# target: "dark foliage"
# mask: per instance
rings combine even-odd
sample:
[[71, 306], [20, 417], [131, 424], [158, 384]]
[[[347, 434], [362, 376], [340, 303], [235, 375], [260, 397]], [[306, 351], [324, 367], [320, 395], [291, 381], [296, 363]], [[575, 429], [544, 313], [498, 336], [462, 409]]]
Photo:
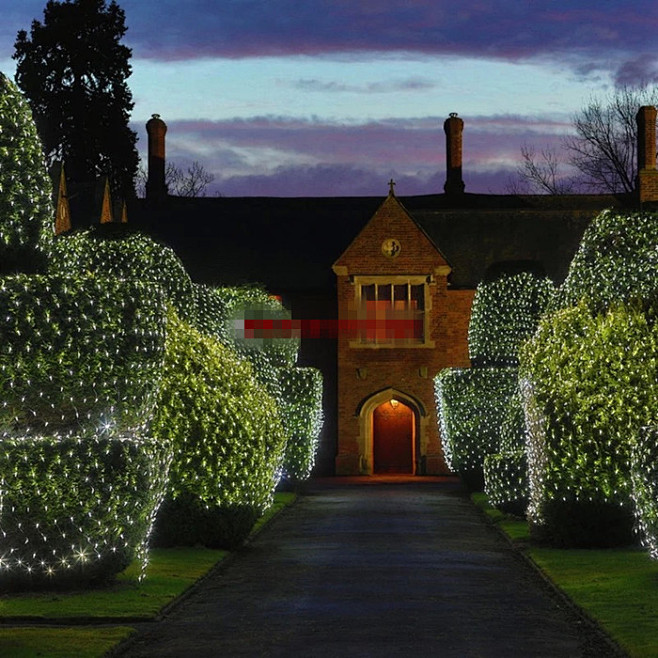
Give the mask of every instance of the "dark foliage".
[[124, 11], [112, 0], [109, 4], [104, 0], [49, 0], [45, 6], [43, 23], [34, 19], [29, 34], [24, 29], [18, 32], [13, 58], [17, 60], [16, 82], [29, 101], [49, 165], [56, 160], [64, 160], [70, 179], [77, 183], [86, 183], [108, 175], [114, 193], [125, 198], [134, 196], [134, 187], [138, 164], [135, 132], [128, 127], [129, 115], [133, 107], [132, 95], [125, 81], [131, 74], [130, 64], [131, 50], [120, 43], [126, 31]]

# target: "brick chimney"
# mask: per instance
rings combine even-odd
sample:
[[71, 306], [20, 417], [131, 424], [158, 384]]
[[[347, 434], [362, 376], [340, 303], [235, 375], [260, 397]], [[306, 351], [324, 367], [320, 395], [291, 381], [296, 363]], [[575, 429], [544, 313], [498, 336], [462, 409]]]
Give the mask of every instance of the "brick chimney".
[[636, 186], [640, 204], [649, 201], [658, 201], [658, 171], [656, 167], [656, 125], [657, 111], [654, 106], [642, 106], [636, 115], [638, 140], [637, 147], [637, 157], [638, 169]]
[[464, 123], [462, 119], [458, 117], [457, 113], [451, 113], [444, 123], [444, 130], [446, 134], [446, 181], [444, 185], [444, 190], [446, 194], [463, 194], [465, 186], [462, 177], [462, 136]]
[[146, 123], [146, 127], [148, 135], [148, 176], [146, 184], [146, 196], [147, 200], [156, 202], [164, 200], [167, 196], [168, 192], [167, 186], [165, 180], [165, 138], [167, 127], [165, 123], [158, 114], [153, 114], [150, 120]]

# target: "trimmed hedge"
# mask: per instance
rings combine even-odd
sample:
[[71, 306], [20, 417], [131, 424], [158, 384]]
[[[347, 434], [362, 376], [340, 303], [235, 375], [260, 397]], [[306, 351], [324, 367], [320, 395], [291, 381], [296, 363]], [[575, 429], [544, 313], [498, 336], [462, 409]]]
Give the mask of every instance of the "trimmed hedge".
[[631, 495], [630, 451], [632, 441], [642, 426], [658, 422], [658, 381], [656, 377], [658, 362], [658, 326], [649, 323], [641, 310], [619, 306], [595, 317], [583, 302], [577, 307], [565, 309], [544, 317], [533, 339], [524, 345], [521, 352], [522, 391], [529, 437], [530, 492], [529, 521], [537, 538], [559, 545], [586, 546], [611, 545], [630, 541]]
[[526, 435], [524, 414], [520, 395], [516, 393], [510, 397], [507, 408], [501, 423], [500, 453], [486, 456], [484, 462], [484, 490], [492, 504], [504, 511], [521, 516], [525, 513], [528, 502], [528, 466], [526, 450]]
[[319, 436], [323, 421], [322, 397], [323, 387], [322, 374], [318, 369], [306, 367], [302, 368], [293, 368], [281, 369], [281, 389], [282, 397], [281, 414], [284, 428], [288, 437], [283, 464], [283, 478], [293, 482], [308, 479], [314, 466]]
[[253, 523], [271, 503], [274, 490], [278, 482], [285, 445], [285, 436], [275, 401], [254, 378], [251, 365], [216, 340], [199, 332], [170, 313], [163, 380], [158, 408], [152, 429], [153, 436], [170, 438], [174, 445], [174, 458], [171, 469], [169, 496], [158, 517], [156, 539], [159, 545], [202, 543], [212, 547], [231, 547], [245, 537]]
[[0, 582], [3, 587], [17, 588], [77, 586], [110, 580], [137, 558], [142, 561], [142, 576], [146, 567], [149, 535], [164, 492], [171, 455], [169, 444], [146, 439], [97, 437], [66, 438], [29, 437], [0, 439]]
[[0, 434], [6, 436], [23, 436], [32, 434], [88, 436], [104, 433], [142, 433], [152, 414], [164, 361], [165, 329], [164, 299], [157, 289], [139, 282], [91, 277], [62, 277], [36, 275], [14, 275], [0, 280]]
[[[197, 305], [199, 309], [196, 327], [205, 334], [212, 336], [252, 361], [258, 374], [262, 358], [268, 367], [293, 367], [299, 354], [300, 341], [298, 337], [284, 338], [274, 335], [270, 337], [250, 338], [245, 335], [243, 320], [261, 320], [284, 321], [290, 320], [290, 313], [280, 302], [258, 286], [219, 287], [215, 288], [202, 285], [194, 285], [194, 292]], [[265, 373], [257, 375], [263, 377]]]
[[517, 369], [513, 367], [483, 367], [467, 369], [452, 368], [441, 371], [435, 379], [435, 395], [446, 461], [450, 469], [459, 473], [469, 487], [481, 490], [483, 486], [483, 464], [485, 456], [500, 452], [500, 429], [511, 398], [518, 390]]
[[99, 276], [138, 280], [159, 287], [176, 310], [179, 317], [193, 323], [197, 315], [192, 282], [182, 263], [171, 248], [162, 245], [147, 236], [132, 230], [124, 224], [108, 223], [85, 230], [59, 236], [55, 241], [49, 270], [54, 273], [70, 273], [74, 275], [93, 273]]
[[503, 511], [519, 516], [523, 516], [527, 507], [528, 497], [528, 464], [525, 448], [517, 451], [487, 455], [484, 460], [484, 490], [490, 503]]
[[566, 278], [559, 291], [556, 302], [556, 308], [576, 306], [583, 298], [594, 313], [604, 311], [612, 305], [631, 302], [655, 306], [658, 298], [658, 279], [655, 272], [658, 267], [658, 213], [636, 213], [622, 214], [607, 210], [598, 215], [584, 233], [580, 246], [571, 264]]
[[473, 302], [468, 332], [469, 356], [474, 366], [483, 365], [518, 365], [518, 353], [520, 344], [532, 335], [542, 314], [550, 302], [554, 293], [553, 283], [547, 277], [540, 277], [528, 271], [514, 274], [501, 274], [496, 280], [483, 282], [478, 285]]
[[52, 196], [52, 184], [46, 168], [41, 143], [34, 124], [29, 106], [16, 87], [6, 76], [0, 73], [0, 274], [40, 271], [44, 269], [54, 236]]
[[637, 530], [640, 535], [643, 545], [649, 549], [649, 553], [652, 559], [658, 559], [658, 427], [644, 427], [632, 448], [631, 457], [632, 492]]

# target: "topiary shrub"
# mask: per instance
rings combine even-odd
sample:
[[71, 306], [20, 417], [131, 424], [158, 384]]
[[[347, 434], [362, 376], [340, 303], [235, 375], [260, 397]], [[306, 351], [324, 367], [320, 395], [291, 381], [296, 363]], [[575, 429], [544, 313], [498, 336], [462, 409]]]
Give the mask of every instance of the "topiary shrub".
[[602, 312], [611, 306], [622, 302], [655, 305], [658, 293], [658, 280], [655, 273], [658, 266], [658, 213], [634, 213], [622, 214], [607, 210], [598, 215], [585, 232], [578, 250], [573, 259], [566, 278], [557, 295], [556, 308], [575, 306], [584, 298], [593, 312]]
[[530, 491], [529, 518], [533, 534], [537, 539], [556, 545], [583, 546], [605, 546], [631, 542], [631, 502], [630, 445], [642, 425], [655, 423], [658, 418], [656, 368], [658, 364], [658, 328], [638, 309], [620, 306], [594, 317], [584, 302], [577, 306], [545, 316], [532, 340], [525, 344], [521, 352], [521, 379], [527, 429]]
[[322, 374], [318, 369], [303, 367], [281, 369], [281, 392], [282, 396], [281, 415], [286, 434], [288, 438], [283, 463], [283, 477], [290, 482], [297, 482], [309, 478], [314, 465], [319, 436], [323, 421], [322, 398]]
[[484, 490], [491, 504], [505, 512], [519, 516], [524, 516], [528, 500], [527, 456], [525, 449], [488, 455], [484, 459], [483, 471], [484, 475]]
[[204, 335], [171, 313], [169, 319], [164, 375], [157, 412], [152, 429], [154, 437], [168, 437], [175, 445], [168, 497], [158, 517], [155, 540], [160, 545], [201, 543], [213, 547], [232, 547], [246, 536], [254, 522], [271, 503], [273, 492], [278, 482], [285, 445], [285, 436], [275, 401], [254, 378], [251, 365], [215, 339]]
[[631, 449], [631, 463], [632, 495], [636, 526], [641, 538], [642, 544], [649, 549], [651, 559], [658, 559], [658, 427], [644, 427]]
[[520, 516], [524, 515], [528, 502], [528, 470], [526, 450], [525, 446], [526, 440], [525, 420], [520, 395], [516, 393], [510, 397], [506, 411], [501, 423], [500, 438], [500, 453], [486, 456], [484, 462], [484, 489], [491, 504], [506, 512]]
[[441, 371], [435, 379], [435, 394], [446, 462], [451, 470], [458, 472], [467, 485], [472, 489], [483, 490], [483, 463], [486, 455], [500, 453], [500, 430], [510, 399], [518, 389], [517, 369], [512, 367], [483, 367], [467, 369], [452, 368]]
[[51, 272], [79, 274], [93, 273], [99, 276], [111, 276], [123, 279], [133, 279], [159, 286], [180, 317], [190, 322], [195, 321], [196, 309], [192, 282], [182, 263], [171, 248], [162, 245], [147, 236], [132, 230], [125, 225], [109, 223], [93, 227], [89, 229], [59, 236], [55, 241], [50, 268]]
[[5, 436], [44, 434], [51, 436], [142, 433], [152, 414], [164, 361], [165, 327], [164, 299], [158, 290], [139, 282], [96, 278], [91, 276], [65, 278], [37, 275], [14, 275], [0, 280], [0, 433]]
[[554, 290], [552, 282], [547, 277], [540, 277], [530, 272], [519, 272], [514, 274], [503, 273], [494, 280], [481, 282], [478, 286], [473, 302], [468, 334], [469, 356], [474, 366], [483, 365], [518, 365], [518, 353], [521, 343], [532, 335], [542, 314], [551, 300]]
[[123, 570], [137, 557], [142, 563], [142, 577], [146, 566], [150, 531], [164, 492], [171, 455], [169, 444], [152, 440], [102, 437], [66, 438], [30, 437], [0, 439], [0, 582], [4, 588], [24, 588], [78, 586], [107, 581]]
[[45, 165], [42, 148], [28, 105], [14, 84], [0, 72], [0, 273], [33, 272], [44, 270], [54, 235], [54, 212], [52, 204], [52, 184]]

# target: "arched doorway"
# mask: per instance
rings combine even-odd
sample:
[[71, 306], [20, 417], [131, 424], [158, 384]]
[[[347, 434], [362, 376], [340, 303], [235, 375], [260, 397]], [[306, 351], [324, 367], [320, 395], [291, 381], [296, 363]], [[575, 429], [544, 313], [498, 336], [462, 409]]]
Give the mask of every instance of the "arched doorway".
[[373, 411], [372, 427], [373, 435], [373, 473], [378, 474], [387, 473], [414, 474], [415, 420], [414, 413], [411, 408], [396, 398], [392, 399], [377, 406]]
[[415, 474], [424, 473], [424, 443], [423, 438], [426, 434], [427, 415], [423, 404], [415, 398], [397, 389], [387, 388], [374, 393], [361, 401], [355, 413], [359, 418], [359, 438], [360, 472], [364, 474], [386, 473]]

